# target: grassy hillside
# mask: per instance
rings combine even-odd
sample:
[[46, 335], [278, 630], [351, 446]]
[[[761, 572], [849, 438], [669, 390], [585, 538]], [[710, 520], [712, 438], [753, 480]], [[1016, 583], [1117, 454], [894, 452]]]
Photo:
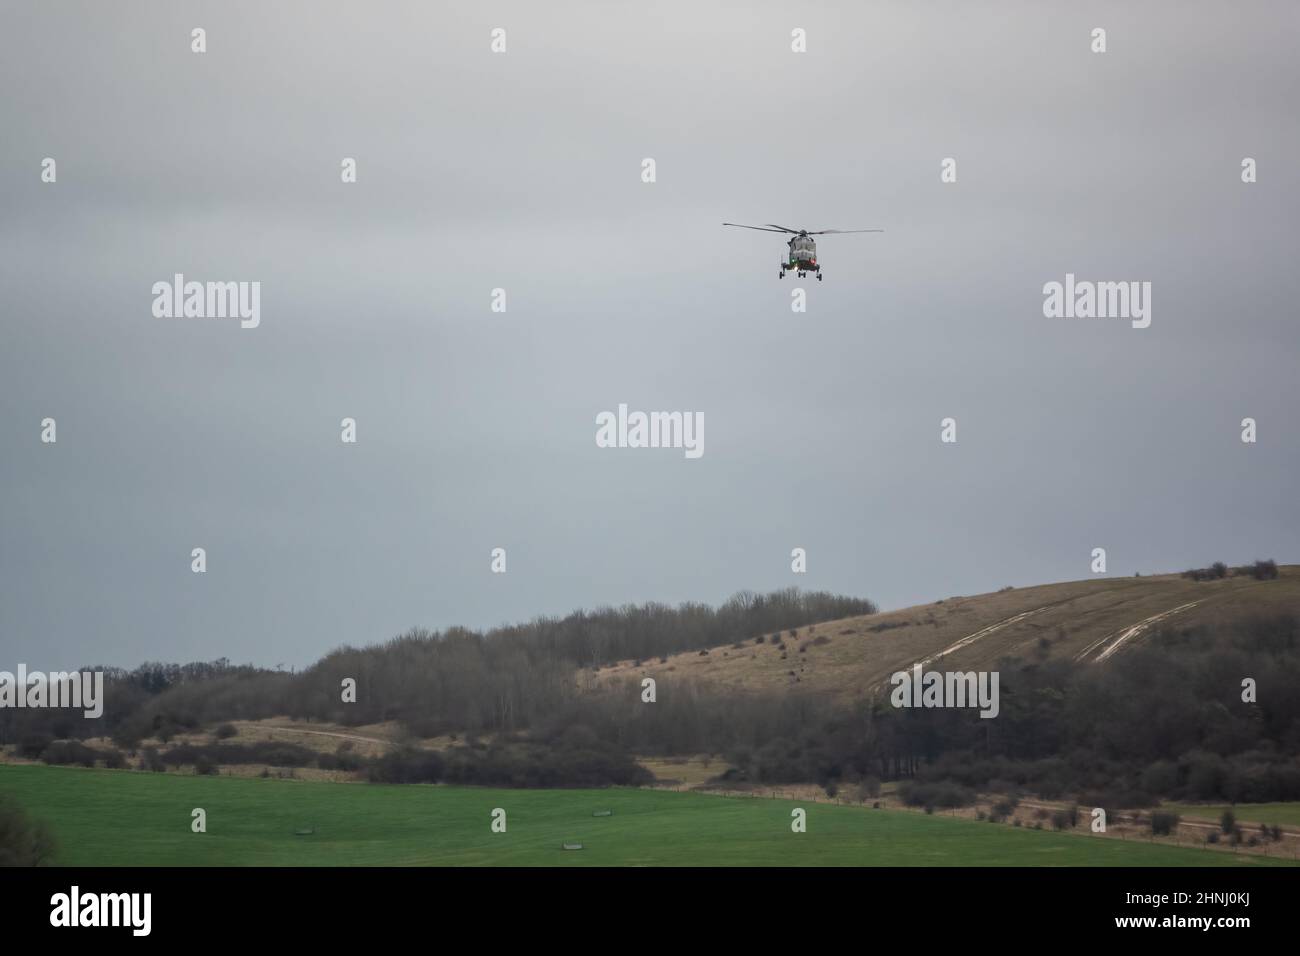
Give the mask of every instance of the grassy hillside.
[[1286, 827], [1300, 827], [1300, 803], [1246, 803], [1233, 805], [1225, 804], [1204, 804], [1168, 803], [1161, 808], [1191, 818], [1219, 821], [1225, 811], [1231, 810], [1239, 824], [1253, 828], [1261, 824], [1274, 824]]
[[[1029, 659], [1067, 657], [1091, 664], [1112, 648], [1110, 661], [1161, 623], [1175, 625], [1216, 622], [1243, 616], [1300, 610], [1300, 566], [1286, 566], [1275, 581], [1259, 581], [1245, 577], [1199, 582], [1173, 575], [1127, 578], [1103, 578], [1012, 589], [969, 597], [957, 597], [895, 611], [805, 627], [781, 633], [782, 649], [766, 634], [765, 641], [715, 647], [706, 655], [688, 652], [640, 662], [626, 661], [581, 676], [584, 681], [646, 676], [693, 676], [733, 687], [767, 689], [798, 685], [846, 698], [869, 695], [887, 681], [890, 674], [924, 660], [943, 670], [989, 669], [1007, 654]], [[1129, 635], [1129, 630], [1160, 615], [1169, 615]]]
[[[631, 790], [536, 791], [414, 786], [353, 785], [28, 766], [0, 766], [0, 784], [51, 825], [61, 846], [57, 863], [80, 866], [157, 865], [947, 865], [1198, 866], [1277, 865], [1286, 861], [1080, 835], [1021, 829], [939, 816], [777, 800]], [[508, 811], [508, 833], [490, 833], [490, 814], [498, 806]], [[791, 808], [807, 808], [807, 833], [790, 832]], [[207, 810], [208, 833], [190, 832], [192, 808]], [[563, 842], [582, 842], [582, 851], [561, 850]], [[310, 827], [314, 835], [294, 835]]]

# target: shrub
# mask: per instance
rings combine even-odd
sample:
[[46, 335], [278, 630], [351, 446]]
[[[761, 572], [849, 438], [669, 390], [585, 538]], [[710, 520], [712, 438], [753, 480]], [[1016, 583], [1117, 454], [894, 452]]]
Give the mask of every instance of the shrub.
[[0, 794], [0, 867], [15, 866], [38, 866], [52, 862], [55, 846], [53, 836], [45, 824], [30, 817], [20, 805], [10, 797]]
[[222, 743], [206, 745], [190, 744], [177, 745], [162, 755], [162, 761], [169, 765], [198, 764], [200, 760], [219, 765], [242, 764], [269, 764], [273, 766], [292, 767], [307, 766], [316, 762], [317, 752], [296, 744], [267, 741], [250, 743]]
[[623, 751], [600, 740], [588, 730], [586, 735], [574, 735], [573, 730], [587, 728], [570, 728], [558, 739], [546, 743], [535, 741], [496, 744], [480, 752], [460, 748], [444, 751], [441, 756], [445, 763], [444, 779], [449, 783], [468, 785], [521, 787], [585, 787], [642, 785], [653, 781], [653, 775]]
[[1176, 829], [1181, 817], [1175, 813], [1164, 811], [1153, 811], [1150, 818], [1150, 824], [1153, 835], [1168, 836]]
[[879, 796], [881, 787], [881, 781], [877, 778], [873, 776], [866, 776], [858, 783], [857, 795], [859, 802], [865, 802], [869, 799], [873, 799]]
[[1182, 576], [1196, 581], [1217, 580], [1226, 577], [1228, 572], [1227, 566], [1222, 562], [1216, 562], [1207, 568], [1193, 569], [1183, 572]]
[[48, 733], [39, 733], [25, 736], [18, 742], [18, 755], [28, 759], [39, 759], [44, 751], [54, 740], [53, 735]]
[[322, 753], [317, 759], [317, 764], [321, 769], [354, 772], [360, 770], [364, 765], [363, 759], [349, 748], [340, 745], [334, 754]]
[[94, 767], [97, 755], [95, 751], [79, 741], [56, 741], [45, 748], [41, 755], [42, 762], [52, 765], [65, 765], [78, 764], [85, 767]]
[[958, 784], [945, 781], [933, 782], [921, 782], [913, 780], [907, 780], [900, 785], [898, 791], [900, 798], [910, 806], [925, 806], [943, 808], [953, 808], [968, 805], [973, 802], [975, 795], [970, 789]]
[[444, 762], [438, 753], [412, 748], [396, 748], [373, 760], [368, 767], [368, 778], [371, 782], [394, 783], [436, 783], [443, 779], [445, 770]]
[[1277, 579], [1278, 575], [1278, 569], [1275, 561], [1270, 559], [1263, 561], [1256, 561], [1252, 570], [1253, 576], [1259, 580]]
[[112, 734], [113, 741], [118, 747], [128, 750], [133, 757], [142, 737], [141, 733], [133, 727], [124, 725], [117, 728]]
[[1018, 802], [1015, 797], [1008, 797], [999, 800], [990, 808], [990, 819], [996, 822], [1001, 822], [1007, 819], [1014, 811]]
[[233, 737], [237, 735], [237, 730], [231, 723], [224, 723], [217, 727], [214, 733], [218, 740], [225, 740]]
[[1230, 809], [1224, 811], [1221, 816], [1220, 823], [1221, 831], [1225, 834], [1230, 834], [1234, 829], [1236, 824], [1235, 813]]

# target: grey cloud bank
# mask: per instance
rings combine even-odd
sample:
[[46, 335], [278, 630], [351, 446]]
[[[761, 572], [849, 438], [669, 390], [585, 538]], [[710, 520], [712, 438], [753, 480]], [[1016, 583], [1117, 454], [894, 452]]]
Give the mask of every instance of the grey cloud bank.
[[[1282, 4], [1102, 4], [1065, 16], [1056, 5], [888, 4], [501, 4], [488, 14], [447, 5], [233, 4], [204, 8], [59, 2], [0, 10], [0, 404], [0, 655], [36, 666], [221, 658], [301, 666], [338, 644], [382, 640], [413, 625], [493, 624], [606, 603], [723, 599], [733, 591], [797, 585], [866, 595], [889, 607], [1025, 583], [1086, 577], [1092, 547], [1106, 547], [1113, 575], [1299, 554], [1295, 225], [1300, 209], [1300, 138], [1292, 99], [1295, 8]], [[693, 409], [708, 417], [708, 455], [611, 452], [593, 444], [593, 416], [620, 403], [637, 410]], [[1149, 328], [1044, 317], [1042, 286], [1066, 276], [1148, 280], [1160, 307]], [[190, 280], [260, 281], [259, 325], [154, 318], [152, 284], [180, 273]], [[721, 221], [888, 229], [881, 237], [831, 236], [819, 249], [827, 281], [807, 283], [808, 312], [790, 312], [790, 281], [775, 278], [781, 238], [721, 229]], [[1089, 54], [1088, 32], [1106, 25], [1110, 52]], [[509, 53], [489, 53], [491, 27], [509, 30]], [[1259, 159], [1259, 182], [1240, 182], [1241, 157]], [[1259, 421], [1258, 444], [1238, 441], [1243, 416]], [[489, 573], [495, 546], [509, 549], [509, 573]], [[808, 574], [790, 574], [789, 552], [807, 548]], [[202, 25], [209, 52], [189, 53], [189, 29]], [[338, 181], [342, 157], [357, 158], [357, 183]], [[357, 420], [357, 444], [339, 443], [341, 418]], [[38, 441], [42, 418], [58, 420], [57, 444]], [[939, 183], [942, 158], [957, 158], [957, 183]], [[938, 441], [945, 416], [959, 422], [957, 444]], [[793, 27], [807, 30], [808, 54], [788, 50]], [[190, 573], [191, 548], [207, 549], [207, 573]], [[39, 181], [45, 156], [58, 159], [57, 183]], [[495, 287], [509, 290], [508, 312], [489, 309]], [[640, 182], [642, 158], [656, 158], [657, 182]]]

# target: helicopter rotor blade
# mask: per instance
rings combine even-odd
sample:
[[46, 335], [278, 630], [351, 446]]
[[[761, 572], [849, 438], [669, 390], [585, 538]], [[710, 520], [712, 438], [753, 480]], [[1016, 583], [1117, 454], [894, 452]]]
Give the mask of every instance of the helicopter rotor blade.
[[723, 226], [730, 226], [751, 229], [759, 231], [777, 232], [790, 231], [780, 229], [768, 228], [761, 226], [756, 226], [740, 224], [728, 223], [723, 222]]
[[776, 224], [765, 224], [788, 233], [797, 234], [801, 233], [803, 230], [798, 230]]
[[885, 231], [882, 229], [871, 229], [845, 230], [830, 229], [812, 232], [807, 235], [843, 234], [854, 233], [880, 233]]

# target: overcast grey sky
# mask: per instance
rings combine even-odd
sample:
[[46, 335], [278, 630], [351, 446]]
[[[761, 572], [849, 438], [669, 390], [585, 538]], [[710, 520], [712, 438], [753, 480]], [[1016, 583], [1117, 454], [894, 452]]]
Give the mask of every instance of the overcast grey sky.
[[[1107, 548], [1110, 574], [1176, 570], [1217, 560], [1300, 559], [1297, 221], [1300, 187], [1295, 3], [287, 3], [55, 3], [0, 3], [0, 667], [61, 667], [217, 658], [302, 666], [338, 644], [381, 641], [412, 626], [489, 625], [610, 603], [725, 599], [734, 590], [799, 586], [868, 596], [887, 606], [1088, 575], [1091, 549]], [[181, 271], [188, 279], [261, 282], [261, 327], [226, 320], [154, 318], [151, 285]], [[1152, 323], [1043, 317], [1043, 284], [1065, 277], [1152, 282]], [[703, 412], [706, 452], [596, 448], [594, 416], [617, 407]], [[818, 245], [826, 281], [777, 279], [781, 237], [720, 227], [722, 220], [842, 229], [885, 227], [884, 235], [829, 236]], [[357, 158], [358, 183], [340, 183], [341, 158]], [[489, 573], [492, 548], [507, 548], [508, 573]], [[956, 418], [958, 443], [941, 445], [939, 421]], [[808, 549], [808, 574], [790, 573], [794, 546]], [[208, 53], [190, 53], [191, 28], [206, 28]], [[507, 54], [489, 52], [491, 28], [507, 30]], [[958, 182], [939, 183], [942, 158], [957, 159]], [[1090, 53], [1091, 28], [1106, 28], [1108, 52]], [[191, 548], [207, 548], [208, 572], [191, 573]], [[358, 420], [358, 444], [339, 441], [345, 416]], [[40, 443], [42, 418], [57, 419], [57, 444]], [[793, 286], [808, 289], [807, 313], [791, 313]], [[1245, 416], [1258, 420], [1258, 443], [1239, 441]], [[1241, 183], [1240, 161], [1257, 159], [1258, 183]], [[793, 28], [807, 30], [808, 53], [790, 52]], [[40, 182], [42, 158], [57, 160], [57, 183]], [[494, 287], [507, 289], [507, 313], [489, 311]], [[657, 182], [641, 183], [642, 158], [657, 160]]]

